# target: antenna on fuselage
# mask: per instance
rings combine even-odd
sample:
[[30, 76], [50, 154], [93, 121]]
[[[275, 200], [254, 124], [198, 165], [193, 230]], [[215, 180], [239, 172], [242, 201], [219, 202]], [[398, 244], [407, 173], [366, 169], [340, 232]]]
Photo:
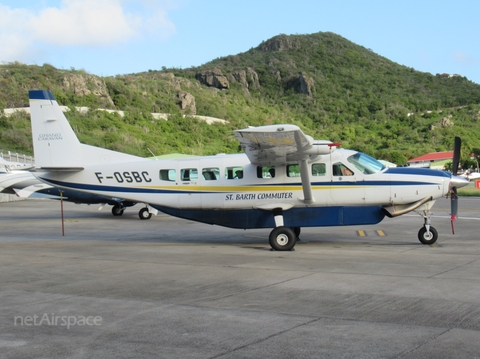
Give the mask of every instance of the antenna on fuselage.
[[155, 157], [156, 160], [158, 160], [158, 158], [148, 147], [147, 150], [151, 153], [153, 157]]

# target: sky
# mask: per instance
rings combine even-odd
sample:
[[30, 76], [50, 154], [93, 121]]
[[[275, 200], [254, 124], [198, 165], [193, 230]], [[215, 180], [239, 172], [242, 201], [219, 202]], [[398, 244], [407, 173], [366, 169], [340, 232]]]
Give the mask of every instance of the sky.
[[0, 0], [0, 63], [17, 62], [40, 65], [47, 63], [61, 69], [75, 69], [101, 76], [110, 76], [171, 68], [185, 68], [201, 65], [217, 58], [242, 53], [279, 34], [310, 34], [320, 32], [333, 32], [347, 39], [395, 62], [423, 72], [459, 74], [480, 85], [480, 0], [285, 0], [136, 0]]

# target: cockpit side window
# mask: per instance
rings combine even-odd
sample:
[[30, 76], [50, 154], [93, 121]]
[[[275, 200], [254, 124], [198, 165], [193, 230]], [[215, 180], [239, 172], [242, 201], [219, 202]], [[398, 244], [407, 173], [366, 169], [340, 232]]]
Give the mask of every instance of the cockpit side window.
[[332, 168], [334, 177], [335, 176], [353, 176], [353, 171], [346, 166], [342, 163], [340, 162], [336, 162], [338, 163], [333, 164]]

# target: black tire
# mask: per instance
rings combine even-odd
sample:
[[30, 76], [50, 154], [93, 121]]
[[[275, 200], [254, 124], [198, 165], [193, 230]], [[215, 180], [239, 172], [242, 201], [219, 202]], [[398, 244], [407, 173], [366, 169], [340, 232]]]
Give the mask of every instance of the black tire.
[[152, 213], [151, 213], [147, 210], [149, 209], [145, 207], [141, 209], [140, 208], [139, 214], [139, 218], [142, 220], [147, 220], [151, 218], [152, 217]]
[[272, 230], [269, 237], [269, 242], [271, 246], [274, 250], [283, 251], [288, 251], [293, 249], [296, 243], [297, 237], [292, 229], [284, 226], [280, 226]]
[[124, 208], [121, 206], [117, 204], [112, 207], [112, 212], [113, 216], [122, 216], [124, 212]]
[[438, 233], [434, 227], [430, 227], [430, 230], [428, 234], [427, 231], [426, 227], [422, 227], [419, 231], [418, 234], [418, 238], [421, 243], [424, 244], [428, 245], [433, 244], [437, 241], [438, 237]]
[[299, 240], [299, 236], [301, 232], [301, 227], [294, 227], [293, 230], [297, 238], [297, 240]]

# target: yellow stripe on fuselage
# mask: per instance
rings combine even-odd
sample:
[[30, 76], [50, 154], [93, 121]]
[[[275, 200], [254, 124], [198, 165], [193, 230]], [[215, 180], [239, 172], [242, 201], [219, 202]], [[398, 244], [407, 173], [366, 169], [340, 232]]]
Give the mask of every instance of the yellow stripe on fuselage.
[[[221, 193], [228, 192], [256, 192], [301, 191], [302, 189], [302, 185], [267, 186], [263, 185], [230, 186], [219, 185], [217, 186], [189, 185], [178, 185], [176, 186], [138, 186], [137, 188], [153, 189], [169, 191], [200, 192], [198, 193], [207, 192], [217, 192]], [[353, 186], [313, 186], [311, 190], [317, 191], [345, 189], [358, 189], [365, 188], [366, 186], [351, 185]]]

